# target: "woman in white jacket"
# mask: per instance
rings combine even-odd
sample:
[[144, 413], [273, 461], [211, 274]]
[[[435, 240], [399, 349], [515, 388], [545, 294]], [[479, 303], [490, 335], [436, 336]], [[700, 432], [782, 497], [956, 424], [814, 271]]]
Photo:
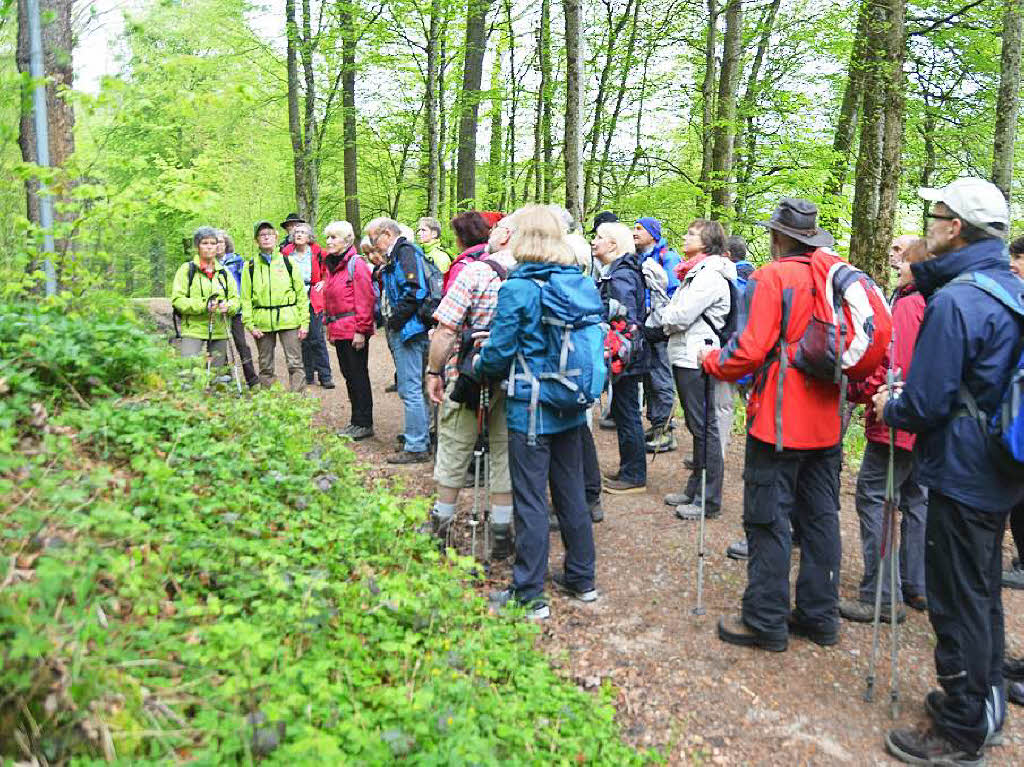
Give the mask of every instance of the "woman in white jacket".
[[718, 332], [723, 328], [730, 312], [732, 291], [729, 282], [736, 279], [736, 268], [725, 254], [726, 237], [721, 224], [716, 221], [698, 219], [689, 226], [684, 242], [684, 251], [688, 257], [677, 269], [680, 284], [662, 315], [663, 328], [669, 336], [667, 350], [677, 389], [684, 411], [685, 423], [692, 436], [693, 450], [693, 468], [683, 491], [665, 496], [666, 504], [676, 507], [676, 517], [686, 520], [700, 519], [701, 508], [698, 497], [701, 491], [701, 475], [706, 457], [707, 483], [705, 502], [705, 517], [712, 520], [720, 515], [724, 465], [714, 407], [714, 384], [703, 371], [699, 355], [701, 349], [715, 349], [720, 347]]

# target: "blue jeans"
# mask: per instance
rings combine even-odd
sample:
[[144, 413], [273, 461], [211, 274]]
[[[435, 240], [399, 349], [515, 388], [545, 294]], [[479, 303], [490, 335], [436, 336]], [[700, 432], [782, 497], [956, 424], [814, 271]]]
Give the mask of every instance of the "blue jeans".
[[550, 534], [546, 490], [549, 485], [565, 550], [564, 571], [567, 584], [580, 592], [594, 588], [595, 556], [592, 523], [585, 497], [581, 435], [580, 430], [586, 427], [575, 427], [564, 432], [537, 435], [535, 447], [527, 446], [527, 434], [509, 430], [509, 468], [513, 491], [513, 503], [516, 534], [516, 556], [513, 568], [513, 590], [517, 601], [524, 604], [543, 595], [548, 563]]
[[619, 480], [638, 485], [645, 485], [647, 467], [644, 434], [639, 405], [640, 376], [622, 375], [613, 385], [611, 408], [611, 416], [616, 425], [619, 449]]
[[327, 348], [325, 340], [324, 328], [319, 315], [314, 312], [310, 303], [310, 320], [307, 335], [301, 342], [301, 351], [304, 370], [307, 384], [312, 384], [314, 380], [314, 374], [318, 374], [320, 383], [324, 384], [332, 381], [332, 376]]
[[423, 362], [428, 342], [426, 333], [419, 334], [403, 342], [399, 333], [390, 333], [388, 339], [395, 362], [397, 376], [398, 392], [404, 406], [404, 422], [405, 450], [409, 452], [426, 452], [429, 446], [429, 435], [428, 410], [423, 388]]

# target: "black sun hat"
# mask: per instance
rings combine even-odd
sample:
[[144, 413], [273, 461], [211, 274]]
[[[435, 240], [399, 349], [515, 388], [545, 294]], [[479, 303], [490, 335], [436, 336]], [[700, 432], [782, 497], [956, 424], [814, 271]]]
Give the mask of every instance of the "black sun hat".
[[281, 228], [285, 228], [289, 224], [307, 223], [306, 220], [299, 216], [299, 214], [295, 212], [290, 212], [287, 216], [284, 221], [280, 223]]
[[781, 232], [804, 244], [814, 247], [831, 247], [836, 241], [831, 234], [817, 226], [818, 208], [810, 201], [798, 198], [783, 198], [768, 221], [755, 222], [759, 225]]

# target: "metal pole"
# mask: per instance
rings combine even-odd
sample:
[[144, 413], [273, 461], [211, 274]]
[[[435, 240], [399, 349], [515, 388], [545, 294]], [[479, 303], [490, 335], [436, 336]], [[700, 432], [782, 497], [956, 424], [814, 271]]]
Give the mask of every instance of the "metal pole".
[[[39, 0], [27, 0], [27, 11], [30, 41], [30, 74], [34, 82], [33, 93], [33, 105], [36, 141], [36, 164], [44, 168], [50, 168], [48, 124], [45, 77]], [[56, 277], [52, 256], [54, 252], [53, 226], [54, 220], [52, 196], [41, 179], [38, 191], [40, 225], [44, 233], [44, 268], [46, 279], [46, 296], [54, 296], [57, 290]]]

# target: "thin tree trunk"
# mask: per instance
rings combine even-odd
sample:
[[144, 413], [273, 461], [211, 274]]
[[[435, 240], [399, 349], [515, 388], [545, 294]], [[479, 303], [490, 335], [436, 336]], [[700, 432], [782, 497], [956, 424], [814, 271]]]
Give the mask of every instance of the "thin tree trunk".
[[1020, 99], [1022, 23], [1024, 19], [1024, 0], [1007, 0], [1003, 21], [1000, 79], [996, 111], [992, 176], [993, 181], [1009, 201], [1014, 165], [1014, 148]]
[[311, 29], [310, 0], [302, 0], [303, 19], [302, 24], [303, 32], [300, 49], [304, 78], [304, 115], [303, 138], [303, 158], [305, 170], [305, 188], [304, 193], [306, 208], [302, 213], [315, 232], [319, 200], [318, 173], [319, 145], [314, 145], [318, 134], [316, 113], [315, 84], [313, 65], [313, 39]]
[[[870, 0], [862, 0], [858, 18], [857, 30], [848, 68], [848, 74], [833, 142], [833, 162], [829, 177], [824, 189], [825, 202], [842, 196], [851, 162], [851, 156], [857, 137], [857, 127], [865, 92], [865, 72], [868, 53], [868, 40], [870, 17], [868, 9]], [[823, 208], [821, 220], [824, 227], [834, 229], [838, 222], [834, 206], [828, 204]]]
[[476, 143], [481, 83], [487, 31], [486, 20], [490, 0], [467, 0], [467, 13], [463, 83], [459, 113], [460, 119], [459, 125], [456, 202], [459, 210], [471, 208], [475, 204], [476, 192]]
[[888, 286], [891, 273], [889, 265], [889, 251], [899, 204], [899, 193], [901, 176], [904, 122], [904, 95], [905, 79], [903, 67], [906, 47], [905, 22], [905, 0], [886, 0], [887, 14], [887, 23], [884, 29], [885, 68], [883, 72], [884, 94], [884, 114], [878, 218], [869, 271], [880, 284]]
[[541, 0], [540, 23], [538, 35], [538, 54], [541, 79], [538, 97], [538, 117], [535, 135], [535, 157], [537, 164], [535, 199], [550, 203], [551, 191], [551, 170], [552, 150], [551, 127], [551, 57], [550, 0]]
[[446, 159], [447, 137], [447, 112], [445, 98], [445, 71], [447, 67], [446, 54], [446, 43], [447, 21], [443, 26], [439, 37], [438, 48], [439, 69], [437, 85], [438, 127], [438, 216], [442, 210], [446, 210], [447, 190], [447, 170]]
[[360, 232], [362, 228], [358, 189], [358, 160], [356, 106], [356, 45], [355, 22], [351, 5], [348, 0], [341, 0], [339, 7], [339, 23], [343, 48], [342, 53], [343, 164], [345, 206], [346, 218], [356, 232]]
[[[936, 118], [930, 100], [929, 93], [924, 91], [924, 115], [921, 130], [924, 153], [924, 161], [922, 166], [920, 186], [925, 187], [930, 187], [937, 164], [935, 138]], [[922, 207], [921, 232], [923, 236], [927, 231], [929, 221], [926, 216], [928, 209], [927, 202]]]
[[518, 75], [516, 68], [516, 50], [512, 11], [512, 0], [505, 0], [505, 32], [508, 41], [509, 61], [509, 75], [511, 82], [511, 99], [508, 125], [506, 174], [501, 203], [499, 209], [504, 210], [508, 204], [511, 209], [515, 207], [517, 202], [516, 187], [516, 143], [517, 139], [516, 128], [519, 100], [519, 90], [516, 86]]
[[[74, 113], [72, 104], [63, 97], [73, 89], [73, 73], [72, 62], [73, 34], [71, 20], [72, 0], [40, 0], [42, 27], [43, 66], [46, 77], [46, 94], [49, 160], [52, 167], [62, 167], [74, 150]], [[30, 72], [30, 43], [26, 0], [18, 0], [18, 24], [16, 57], [18, 71], [24, 75], [26, 87], [22, 94], [18, 141], [23, 161], [30, 163], [37, 163], [36, 136], [33, 114]], [[25, 184], [27, 218], [38, 224], [40, 220], [37, 180], [27, 180]], [[54, 213], [57, 220], [72, 220], [69, 216], [58, 211]]]
[[713, 132], [714, 136], [712, 155], [712, 186], [711, 190], [712, 217], [718, 219], [731, 217], [733, 160], [733, 141], [736, 123], [736, 106], [743, 28], [741, 0], [730, 0], [725, 9], [725, 24], [722, 65], [719, 80], [717, 104], [717, 117]]
[[717, 25], [718, 11], [717, 0], [707, 0], [708, 18], [705, 42], [705, 70], [701, 89], [702, 97], [702, 160], [699, 184], [703, 199], [698, 207], [702, 213], [706, 210], [713, 164], [714, 137], [713, 132], [715, 109], [714, 99], [716, 87], [716, 59], [715, 55], [717, 36]]
[[426, 85], [426, 138], [428, 159], [427, 164], [427, 215], [437, 218], [439, 209], [439, 195], [440, 189], [439, 176], [438, 103], [438, 50], [441, 7], [440, 0], [432, 0], [431, 5], [426, 54], [427, 62]]
[[504, 145], [503, 118], [504, 100], [502, 72], [502, 60], [507, 40], [504, 33], [493, 58], [490, 76], [491, 105], [490, 112], [490, 135], [487, 177], [487, 209], [500, 210], [504, 179], [502, 156]]
[[564, 154], [566, 192], [565, 197], [566, 207], [577, 222], [582, 221], [581, 124], [582, 100], [581, 17], [582, 9], [581, 0], [564, 0], [566, 63], [567, 72], [566, 81], [565, 135]]
[[298, 67], [298, 53], [299, 35], [296, 19], [295, 0], [286, 0], [286, 53], [288, 124], [293, 156], [293, 172], [296, 207], [300, 215], [304, 215], [308, 209], [306, 194], [307, 185], [303, 135], [299, 105], [299, 93], [300, 89]]

